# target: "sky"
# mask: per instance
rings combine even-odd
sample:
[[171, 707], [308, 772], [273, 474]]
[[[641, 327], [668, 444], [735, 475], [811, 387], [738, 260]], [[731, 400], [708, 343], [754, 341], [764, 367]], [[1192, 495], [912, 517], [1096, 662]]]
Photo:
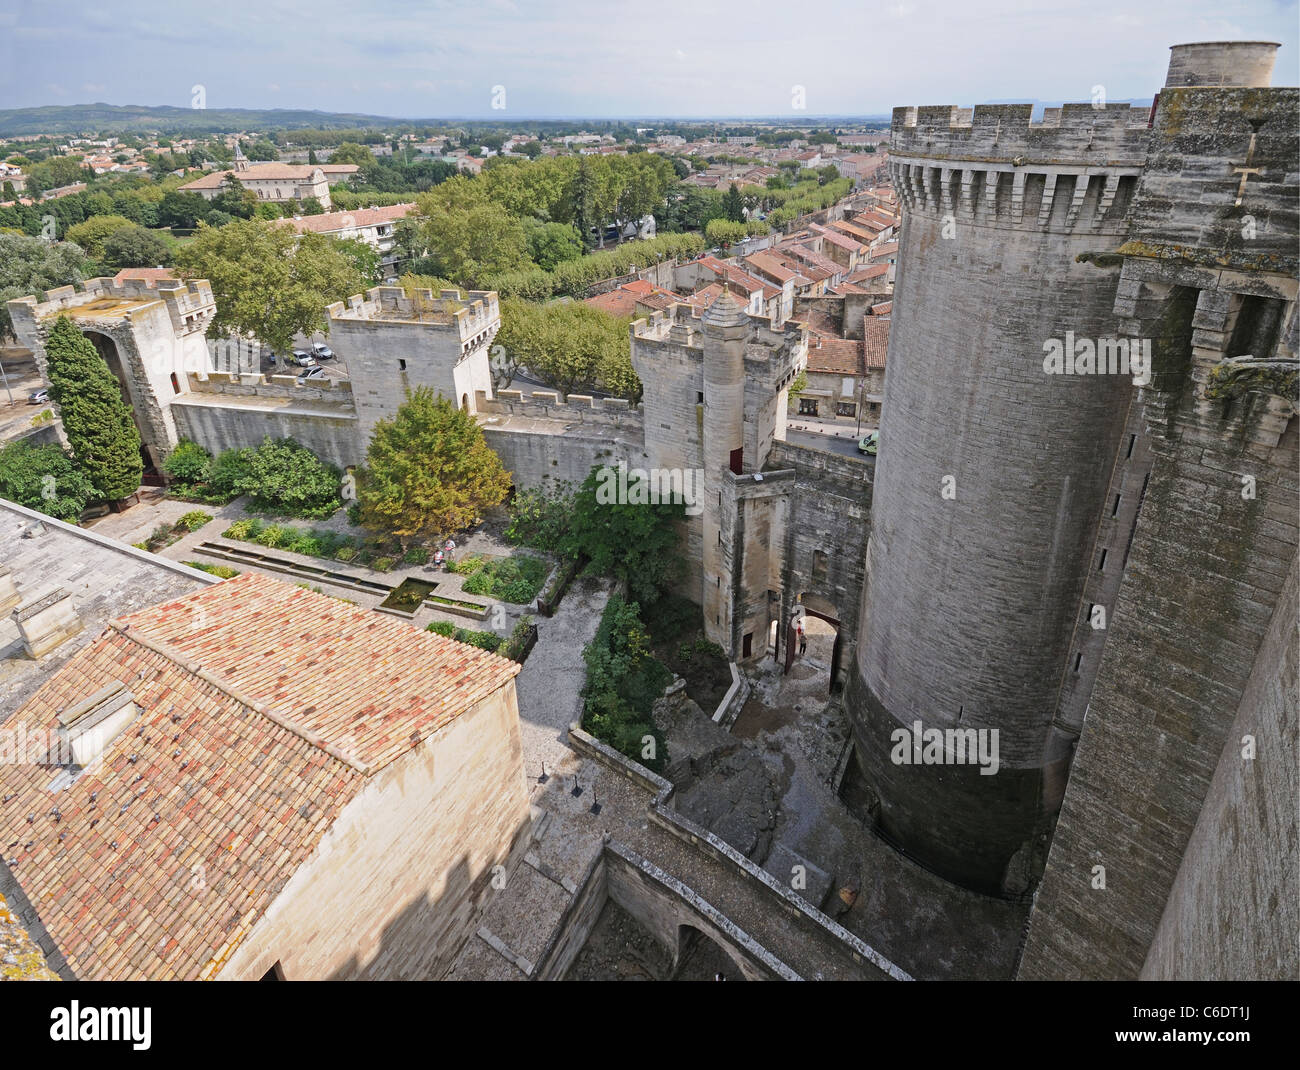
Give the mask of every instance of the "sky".
[[697, 0], [361, 0], [0, 0], [0, 108], [87, 103], [193, 106], [199, 94], [209, 107], [302, 108], [418, 118], [791, 116], [887, 114], [894, 105], [969, 104], [1006, 99], [1092, 101], [1099, 85], [1108, 100], [1149, 99], [1163, 82], [1170, 44], [1217, 40], [1272, 40], [1280, 43], [1273, 84], [1300, 85], [1296, 0], [1075, 0], [880, 0], [749, 0], [720, 4]]

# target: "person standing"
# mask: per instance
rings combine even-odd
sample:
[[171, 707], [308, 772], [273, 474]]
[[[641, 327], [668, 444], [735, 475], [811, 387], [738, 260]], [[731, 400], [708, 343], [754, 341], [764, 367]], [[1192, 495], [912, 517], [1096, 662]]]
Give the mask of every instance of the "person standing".
[[796, 626], [799, 644], [799, 648], [798, 652], [800, 656], [806, 653], [807, 642], [803, 616], [802, 615], [797, 619]]

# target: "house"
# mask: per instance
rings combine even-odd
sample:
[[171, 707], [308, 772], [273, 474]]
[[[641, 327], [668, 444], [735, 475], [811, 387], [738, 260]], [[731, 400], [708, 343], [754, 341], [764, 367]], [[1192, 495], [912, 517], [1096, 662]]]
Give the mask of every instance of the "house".
[[416, 208], [414, 202], [395, 205], [296, 217], [278, 221], [283, 225], [291, 226], [298, 234], [315, 233], [342, 239], [354, 239], [362, 241], [376, 249], [380, 256], [380, 264], [385, 276], [395, 274], [398, 263], [395, 234], [396, 224]]
[[233, 168], [210, 173], [179, 187], [181, 191], [197, 193], [210, 201], [220, 194], [228, 178], [232, 176], [261, 200], [280, 203], [315, 198], [323, 207], [330, 208], [329, 188], [357, 173], [359, 166], [352, 164], [299, 165], [274, 162], [252, 164], [244, 157], [241, 149], [236, 144]]
[[643, 304], [651, 310], [660, 310], [667, 307], [679, 299], [676, 295], [646, 280], [633, 280], [605, 293], [584, 299], [584, 303], [592, 307], [599, 308], [619, 318], [632, 317], [640, 311], [638, 306]]
[[15, 716], [44, 751], [34, 760], [0, 766], [0, 820], [7, 865], [0, 868], [0, 890], [60, 977], [93, 979], [435, 979], [450, 967], [494, 881], [514, 866], [530, 825], [514, 686], [516, 663], [379, 614], [253, 572], [115, 618], [51, 674]]

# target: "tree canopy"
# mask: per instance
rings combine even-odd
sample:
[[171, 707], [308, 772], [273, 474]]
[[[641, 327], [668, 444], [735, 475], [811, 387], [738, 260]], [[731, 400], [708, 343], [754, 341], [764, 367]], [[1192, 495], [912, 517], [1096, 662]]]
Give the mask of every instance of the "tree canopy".
[[632, 401], [640, 400], [641, 385], [631, 365], [629, 328], [630, 320], [617, 318], [602, 310], [579, 302], [541, 304], [518, 298], [507, 298], [501, 302], [501, 327], [495, 339], [516, 364], [522, 364], [548, 384], [565, 394], [585, 389], [600, 389]]
[[43, 291], [83, 281], [82, 269], [86, 259], [83, 248], [71, 242], [52, 243], [23, 235], [0, 233], [0, 340], [12, 334], [12, 324], [7, 305], [8, 300], [28, 296], [39, 296]]
[[380, 420], [374, 428], [359, 486], [362, 524], [407, 537], [439, 538], [473, 523], [484, 510], [503, 501], [512, 482], [496, 453], [489, 448], [474, 417], [425, 386], [410, 392], [392, 419]]
[[201, 226], [197, 237], [177, 255], [178, 264], [188, 277], [208, 279], [212, 286], [217, 312], [210, 330], [214, 333], [251, 333], [278, 352], [289, 350], [296, 335], [328, 331], [327, 305], [363, 290], [369, 281], [359, 272], [356, 261], [330, 237], [308, 233], [298, 240], [292, 228], [283, 223], [253, 219], [236, 221], [219, 228]]
[[47, 369], [51, 395], [57, 407], [74, 459], [103, 499], [118, 500], [138, 490], [143, 472], [140, 437], [129, 406], [123, 401], [118, 380], [93, 345], [68, 316], [58, 316], [46, 339]]

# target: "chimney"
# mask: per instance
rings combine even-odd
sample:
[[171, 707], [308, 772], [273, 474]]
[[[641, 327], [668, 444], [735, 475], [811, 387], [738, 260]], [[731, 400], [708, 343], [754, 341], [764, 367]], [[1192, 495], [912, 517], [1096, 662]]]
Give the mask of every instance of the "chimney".
[[72, 764], [85, 768], [101, 756], [111, 742], [136, 720], [142, 712], [130, 690], [122, 682], [114, 681], [83, 700], [60, 711], [57, 716], [60, 755], [70, 760]]
[[54, 650], [83, 629], [83, 624], [72, 602], [71, 597], [63, 588], [59, 587], [20, 605], [13, 613], [12, 618], [17, 626], [26, 652], [36, 660]]

